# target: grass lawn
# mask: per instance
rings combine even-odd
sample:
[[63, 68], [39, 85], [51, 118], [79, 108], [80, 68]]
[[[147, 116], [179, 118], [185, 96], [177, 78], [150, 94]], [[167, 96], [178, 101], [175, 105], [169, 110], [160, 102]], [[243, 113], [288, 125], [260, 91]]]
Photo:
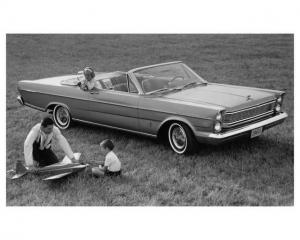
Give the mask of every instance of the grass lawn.
[[[6, 130], [6, 162], [7, 170], [14, 167], [16, 160], [23, 159], [23, 144], [30, 128], [40, 120], [43, 113], [20, 105], [16, 100], [17, 92], [17, 82], [22, 79], [35, 79], [66, 74], [73, 74], [87, 66], [93, 67], [98, 71], [128, 70], [135, 67], [176, 60], [182, 60], [207, 81], [280, 90], [285, 90], [284, 109], [290, 116], [283, 124], [268, 130], [258, 139], [239, 141], [219, 146], [199, 145], [199, 152], [190, 156], [179, 156], [172, 152], [170, 148], [153, 139], [99, 127], [78, 124], [63, 132], [75, 152], [82, 152], [87, 160], [94, 164], [103, 157], [100, 153], [98, 144], [102, 139], [111, 138], [116, 146], [115, 151], [121, 160], [124, 171], [124, 177], [113, 179], [108, 178], [94, 179], [80, 175], [72, 176], [55, 183], [42, 182], [40, 177], [30, 175], [15, 181], [6, 180], [6, 197], [8, 206], [83, 205], [93, 206], [138, 205], [182, 205], [212, 206], [221, 205], [294, 205], [294, 54], [294, 44], [293, 35], [7, 35], [7, 52], [6, 107], [7, 113]], [[59, 158], [63, 157], [62, 151], [56, 147]]]

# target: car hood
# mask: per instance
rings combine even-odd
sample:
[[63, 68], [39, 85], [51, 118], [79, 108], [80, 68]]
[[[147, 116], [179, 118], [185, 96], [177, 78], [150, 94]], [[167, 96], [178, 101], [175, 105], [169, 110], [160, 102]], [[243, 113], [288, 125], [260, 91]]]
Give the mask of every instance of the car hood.
[[274, 94], [267, 92], [263, 90], [250, 88], [246, 87], [242, 87], [227, 85], [223, 85], [210, 83], [206, 85], [200, 85], [193, 88], [187, 89], [177, 92], [172, 92], [164, 96], [164, 98], [172, 100], [172, 99], [182, 101], [194, 103], [214, 105], [223, 107], [229, 109], [233, 109], [239, 107], [245, 107], [257, 104], [275, 99]]

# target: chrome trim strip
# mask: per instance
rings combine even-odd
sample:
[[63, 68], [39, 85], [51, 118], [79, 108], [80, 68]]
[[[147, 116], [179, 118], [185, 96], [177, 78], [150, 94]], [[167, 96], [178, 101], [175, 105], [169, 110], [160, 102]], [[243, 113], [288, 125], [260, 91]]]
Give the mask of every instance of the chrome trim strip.
[[35, 93], [40, 93], [42, 92], [32, 90], [24, 89], [23, 89], [20, 91], [25, 91]]
[[269, 124], [285, 119], [288, 115], [287, 113], [283, 112], [281, 114], [265, 120], [248, 126], [225, 133], [215, 134], [214, 133], [208, 134], [208, 137], [214, 139], [223, 139], [236, 135], [252, 130], [256, 128], [262, 127]]
[[225, 112], [225, 115], [229, 114], [227, 115], [229, 115], [245, 111], [255, 108], [256, 108], [266, 105], [277, 102], [274, 100], [264, 103], [255, 105], [250, 107], [235, 111], [231, 112]]
[[[135, 107], [127, 105], [109, 102], [98, 100], [96, 102], [96, 100], [80, 98], [73, 97], [69, 96], [54, 94], [50, 93], [46, 93], [29, 90], [24, 90], [23, 88], [23, 91], [25, 91], [42, 94], [46, 94], [46, 95], [62, 97], [67, 98], [78, 100], [87, 101], [98, 103], [111, 105], [129, 108], [133, 108], [139, 110], [156, 112], [160, 113], [173, 115], [176, 116], [181, 116], [198, 119], [201, 120], [201, 119], [206, 120], [214, 120], [210, 118], [205, 118], [201, 117], [181, 115], [176, 113], [160, 111], [153, 109], [151, 109], [141, 108], [137, 106]], [[141, 97], [141, 95], [133, 94], [135, 95], [130, 95], [132, 96]], [[42, 108], [41, 107], [42, 111], [46, 111], [47, 110]], [[215, 109], [217, 110], [216, 107]], [[151, 120], [153, 119], [148, 119]]]
[[[89, 99], [79, 98], [63, 95], [55, 94], [51, 93], [47, 93], [38, 91], [34, 91], [25, 89], [22, 90], [25, 91], [35, 93], [48, 95], [53, 96], [55, 96], [67, 98], [78, 100], [87, 101], [98, 103], [108, 104], [118, 106], [125, 107], [129, 107], [131, 106], [126, 105], [122, 104], [114, 103], [98, 100], [97, 101], [95, 100]], [[129, 96], [140, 96], [137, 94], [132, 94]], [[112, 93], [114, 93], [113, 90]], [[131, 107], [132, 108], [134, 108], [135, 107]], [[124, 91], [123, 93], [125, 93]]]
[[72, 120], [81, 122], [89, 124], [91, 124], [103, 127], [110, 128], [122, 131], [130, 132], [133, 133], [147, 136], [155, 138], [158, 136], [156, 135], [155, 135], [147, 133], [137, 131], [133, 130], [126, 129], [112, 126], [104, 124], [101, 124], [89, 121], [73, 118], [72, 119]]
[[274, 90], [262, 88], [253, 87], [247, 86], [233, 85], [229, 84], [225, 84], [210, 82], [211, 83], [217, 85], [223, 86], [227, 86], [230, 85], [232, 87], [237, 88], [250, 89], [254, 90], [265, 91], [269, 93], [285, 94], [285, 92], [284, 91]]
[[34, 105], [28, 103], [24, 103], [24, 105], [38, 110], [45, 112], [45, 109], [40, 107], [38, 107]]
[[270, 110], [270, 111], [260, 114], [257, 115], [252, 117], [243, 119], [238, 121], [227, 123], [224, 122], [224, 126], [227, 127], [233, 127], [231, 126], [237, 124], [241, 122], [245, 123], [251, 121], [251, 120], [255, 120], [255, 118], [258, 118], [270, 115], [274, 113], [274, 110]]
[[178, 63], [182, 63], [182, 61], [173, 61], [175, 62], [170, 62], [157, 64], [145, 66], [132, 69], [127, 72], [129, 73], [133, 73], [133, 72], [149, 68], [160, 66], [173, 64]]

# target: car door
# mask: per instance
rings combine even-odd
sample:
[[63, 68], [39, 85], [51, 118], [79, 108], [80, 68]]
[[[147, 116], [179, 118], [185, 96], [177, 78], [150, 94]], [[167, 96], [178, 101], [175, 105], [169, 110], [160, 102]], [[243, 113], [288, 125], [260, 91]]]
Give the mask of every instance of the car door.
[[[84, 106], [81, 112], [81, 120], [85, 121], [113, 127], [135, 131], [139, 131], [138, 122], [138, 108], [139, 96], [137, 92], [133, 91], [126, 91], [116, 88], [111, 89], [101, 89], [97, 91], [84, 92], [85, 98], [89, 101], [86, 101]], [[129, 89], [129, 79], [125, 76], [127, 88]]]

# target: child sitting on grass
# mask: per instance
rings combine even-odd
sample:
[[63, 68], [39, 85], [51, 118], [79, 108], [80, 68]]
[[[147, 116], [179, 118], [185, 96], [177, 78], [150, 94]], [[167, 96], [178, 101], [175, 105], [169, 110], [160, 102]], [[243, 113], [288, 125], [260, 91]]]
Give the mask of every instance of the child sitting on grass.
[[117, 156], [116, 155], [112, 150], [114, 149], [114, 145], [112, 141], [108, 139], [104, 140], [100, 143], [100, 151], [105, 155], [105, 159], [104, 164], [100, 164], [99, 167], [96, 167], [92, 168], [92, 175], [96, 177], [99, 177], [104, 175], [109, 176], [119, 176], [121, 173], [121, 163]]

